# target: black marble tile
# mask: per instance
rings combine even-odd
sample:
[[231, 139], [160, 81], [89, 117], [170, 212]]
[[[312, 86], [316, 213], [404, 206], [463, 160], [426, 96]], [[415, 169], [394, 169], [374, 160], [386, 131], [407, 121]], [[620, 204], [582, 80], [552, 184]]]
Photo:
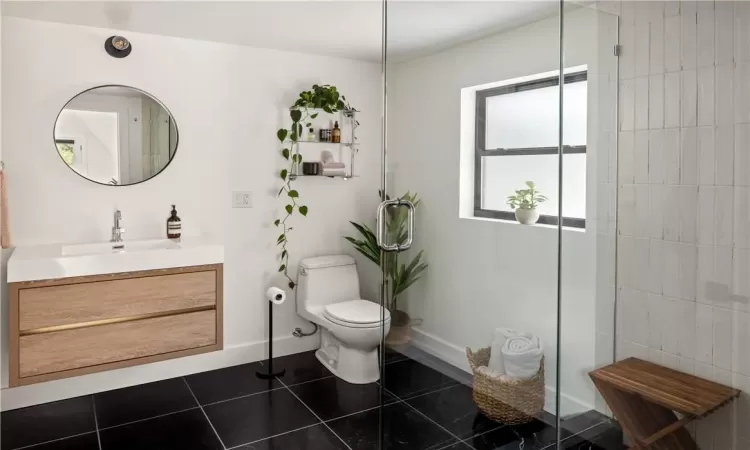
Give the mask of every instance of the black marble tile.
[[[603, 447], [597, 443], [591, 442], [587, 440], [578, 439], [569, 440], [563, 441], [561, 448], [565, 450], [624, 450], [628, 448], [621, 444], [617, 446], [609, 446]], [[554, 447], [549, 447], [549, 450], [554, 450]]]
[[555, 415], [544, 410], [534, 416], [538, 420], [542, 422], [551, 427], [557, 427], [557, 421]]
[[257, 362], [195, 374], [185, 377], [197, 399], [202, 405], [266, 391], [283, 386], [277, 380], [262, 380], [256, 376], [256, 372], [263, 370], [263, 366]]
[[0, 430], [1, 428], [0, 447], [4, 450], [8, 450], [80, 434], [96, 430], [92, 397], [86, 396], [3, 412], [0, 419]]
[[428, 417], [461, 439], [465, 439], [475, 435], [487, 432], [506, 425], [494, 421], [482, 414], [476, 406], [472, 397], [472, 389], [463, 385], [457, 385], [452, 387], [409, 399], [407, 402]]
[[592, 410], [579, 414], [562, 420], [561, 427], [572, 434], [578, 434], [597, 427], [599, 425], [605, 424], [609, 422], [608, 417], [594, 410]]
[[[354, 450], [416, 450], [439, 449], [456, 442], [455, 438], [408, 406], [402, 403], [397, 403], [334, 420], [326, 423]], [[380, 429], [382, 420], [382, 448]]]
[[194, 409], [117, 427], [100, 430], [100, 436], [103, 450], [220, 450], [224, 448], [200, 409]]
[[[465, 442], [473, 447], [477, 450], [516, 450], [520, 449], [527, 450], [539, 450], [544, 449], [555, 443], [557, 438], [557, 431], [555, 427], [546, 424], [538, 420], [535, 420], [525, 424], [507, 426], [467, 439]], [[569, 433], [563, 432], [563, 438], [569, 436]]]
[[441, 373], [445, 376], [458, 382], [467, 385], [471, 385], [473, 382], [473, 375], [435, 356], [415, 348], [411, 348], [405, 354], [417, 362]]
[[182, 378], [176, 378], [100, 393], [94, 395], [99, 428], [104, 428], [175, 412], [198, 406], [190, 391]]
[[287, 385], [291, 385], [333, 376], [331, 372], [322, 365], [315, 355], [315, 351], [310, 351], [276, 358], [274, 358], [274, 370], [286, 369], [286, 374], [280, 378]]
[[382, 400], [380, 384], [375, 383], [360, 385], [351, 384], [336, 377], [330, 377], [324, 379], [296, 385], [289, 388], [311, 409], [324, 421], [359, 412], [395, 401], [396, 399], [382, 390]]
[[[577, 440], [569, 442], [564, 440], [562, 448], [565, 450], [625, 450], [630, 448], [623, 444], [600, 442], [593, 442], [585, 440]], [[550, 447], [550, 450], [554, 450], [554, 447]]]
[[33, 446], [28, 450], [99, 450], [99, 444], [98, 437], [96, 432], [91, 432], [85, 434], [53, 441], [43, 444]]
[[389, 347], [381, 347], [384, 357], [384, 364], [388, 364], [409, 359], [407, 356], [401, 353], [396, 350]]
[[563, 448], [566, 450], [625, 450], [627, 446], [623, 444], [623, 435], [621, 430], [615, 422], [607, 422], [591, 429], [585, 430], [583, 433], [572, 436], [563, 441]]
[[625, 450], [629, 447], [624, 444], [624, 436], [622, 431], [619, 426], [615, 426], [609, 425], [607, 431], [591, 438], [592, 443], [603, 450]]
[[457, 442], [457, 443], [441, 449], [439, 450], [474, 450], [469, 446], [462, 442]]
[[306, 428], [243, 446], [238, 448], [244, 450], [348, 450], [345, 444], [324, 425], [320, 424]]
[[309, 410], [286, 389], [281, 389], [225, 402], [217, 403], [203, 408], [226, 446], [231, 447], [248, 443], [314, 424], [319, 422]]
[[431, 392], [450, 385], [457, 384], [455, 380], [414, 360], [407, 360], [385, 365], [384, 385], [388, 390], [398, 397], [405, 399], [425, 393]]

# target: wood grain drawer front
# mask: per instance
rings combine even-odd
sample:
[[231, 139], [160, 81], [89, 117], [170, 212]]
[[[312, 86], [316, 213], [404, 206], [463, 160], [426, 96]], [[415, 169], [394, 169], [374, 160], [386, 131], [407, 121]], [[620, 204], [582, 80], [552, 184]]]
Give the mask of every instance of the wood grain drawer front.
[[215, 305], [217, 297], [217, 271], [205, 271], [94, 282], [20, 289], [19, 294], [19, 332], [42, 328], [72, 325], [111, 319], [161, 313]]
[[217, 342], [216, 311], [210, 310], [120, 323], [24, 336], [20, 336], [20, 378], [110, 363], [212, 345]]

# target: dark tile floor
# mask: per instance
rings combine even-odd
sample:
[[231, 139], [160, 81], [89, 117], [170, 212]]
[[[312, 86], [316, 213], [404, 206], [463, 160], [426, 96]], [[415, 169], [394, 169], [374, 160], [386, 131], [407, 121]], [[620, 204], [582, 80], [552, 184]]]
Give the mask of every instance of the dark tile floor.
[[[253, 363], [6, 412], [2, 413], [0, 444], [3, 450], [30, 448], [36, 450], [213, 450], [237, 449], [254, 450], [462, 450], [553, 449], [556, 436], [553, 416], [545, 415], [531, 423], [518, 426], [508, 426], [491, 421], [478, 411], [471, 397], [471, 389], [435, 369], [396, 353], [387, 352], [384, 384], [351, 385], [333, 376], [309, 352], [275, 359], [274, 365], [288, 370], [280, 380], [262, 381], [254, 373], [263, 367], [261, 363]], [[622, 450], [621, 433], [599, 414], [588, 414], [563, 421], [563, 448], [570, 450]]]

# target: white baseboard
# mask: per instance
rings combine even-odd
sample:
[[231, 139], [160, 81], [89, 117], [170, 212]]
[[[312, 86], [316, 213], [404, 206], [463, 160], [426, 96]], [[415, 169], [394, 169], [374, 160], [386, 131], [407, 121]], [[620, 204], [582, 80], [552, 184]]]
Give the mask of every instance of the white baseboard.
[[[425, 331], [415, 326], [412, 331], [414, 331], [412, 345], [425, 352], [468, 373], [471, 373], [465, 351], [465, 349], [455, 345], [439, 337]], [[561, 401], [561, 416], [564, 417], [585, 412], [594, 409], [594, 405], [589, 405], [568, 394], [562, 393], [560, 397]], [[554, 387], [546, 385], [545, 405], [544, 409], [551, 414], [556, 414], [556, 409], [555, 401], [556, 397], [556, 391]]]
[[[579, 414], [589, 411], [594, 410], [594, 405], [589, 405], [570, 395], [563, 393], [560, 396], [560, 405], [561, 407], [560, 414], [562, 418]], [[556, 395], [556, 391], [554, 387], [546, 385], [545, 405], [544, 409], [551, 414], [556, 414], [555, 403]]]
[[[3, 412], [9, 410], [101, 392], [227, 367], [267, 359], [267, 341], [256, 341], [225, 348], [219, 351], [92, 374], [13, 388], [0, 389], [0, 405]], [[314, 350], [319, 347], [319, 335], [302, 339], [289, 336], [274, 339], [274, 357]]]
[[417, 327], [413, 327], [414, 334], [411, 344], [419, 349], [428, 353], [454, 366], [463, 370], [468, 373], [472, 374], [466, 355], [465, 349], [457, 346], [433, 334], [427, 332]]

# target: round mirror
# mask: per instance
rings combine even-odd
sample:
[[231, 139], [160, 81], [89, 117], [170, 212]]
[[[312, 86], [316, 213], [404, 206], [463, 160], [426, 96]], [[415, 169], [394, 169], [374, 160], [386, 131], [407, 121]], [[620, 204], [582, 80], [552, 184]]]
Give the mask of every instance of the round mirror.
[[126, 86], [113, 85], [93, 88], [85, 91], [72, 98], [62, 109], [55, 122], [54, 137], [57, 152], [67, 166], [83, 177], [100, 184], [111, 185], [132, 185], [149, 179], [160, 173], [171, 161], [176, 151], [178, 142], [178, 131], [174, 119], [166, 107], [157, 99], [144, 91]]

